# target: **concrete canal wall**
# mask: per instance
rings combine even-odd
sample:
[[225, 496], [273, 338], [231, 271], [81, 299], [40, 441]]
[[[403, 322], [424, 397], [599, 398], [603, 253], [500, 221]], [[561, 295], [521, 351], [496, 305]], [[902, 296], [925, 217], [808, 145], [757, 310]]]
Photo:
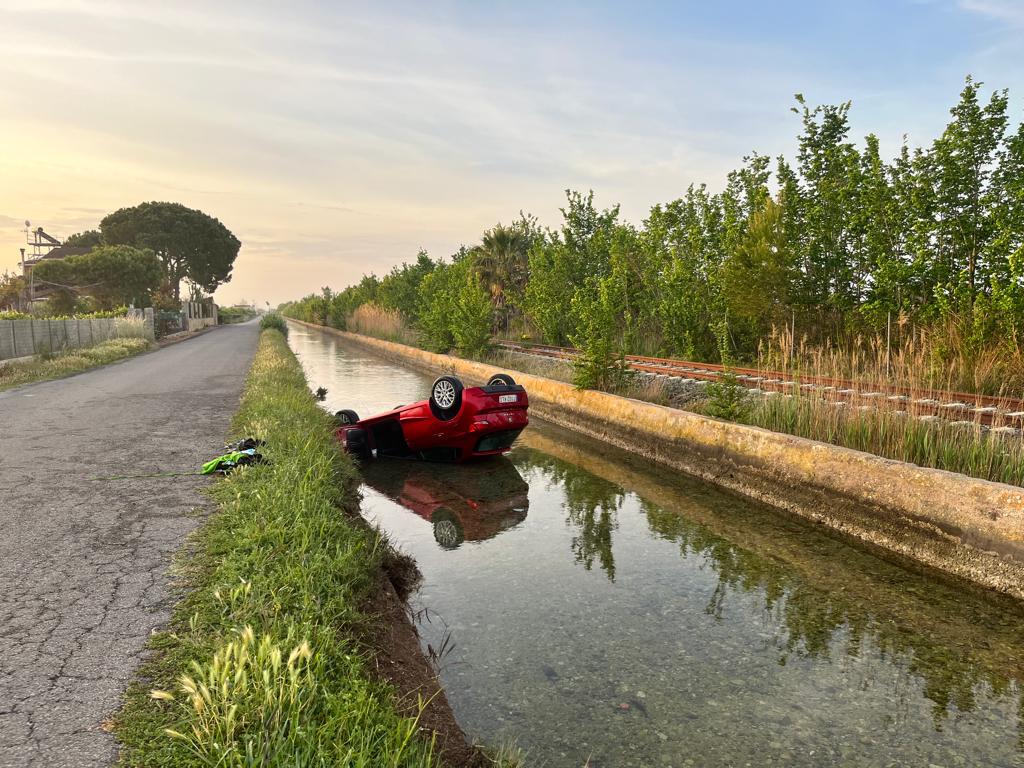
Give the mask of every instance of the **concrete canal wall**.
[[[580, 390], [559, 381], [518, 373], [515, 378], [528, 389], [532, 412], [543, 418], [830, 527], [907, 563], [923, 565], [1024, 600], [1024, 489], [917, 466], [759, 428], [730, 423], [684, 411], [591, 390]], [[434, 373], [451, 372], [471, 383], [481, 382], [502, 369], [373, 338], [315, 326], [386, 357]]]

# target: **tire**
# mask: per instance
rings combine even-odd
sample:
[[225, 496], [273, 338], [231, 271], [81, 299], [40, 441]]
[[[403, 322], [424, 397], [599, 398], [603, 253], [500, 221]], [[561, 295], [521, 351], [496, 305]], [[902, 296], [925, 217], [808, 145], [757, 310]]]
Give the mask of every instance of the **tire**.
[[515, 380], [508, 374], [500, 373], [502, 374], [496, 374], [489, 379], [487, 386], [497, 386], [501, 385], [510, 387], [516, 385]]
[[335, 421], [340, 425], [343, 426], [356, 424], [359, 420], [358, 414], [354, 411], [349, 409], [345, 409], [335, 412]]
[[349, 453], [363, 460], [370, 458], [371, 454], [367, 441], [367, 436], [365, 430], [360, 428], [347, 431], [346, 446]]
[[429, 406], [434, 416], [441, 421], [449, 421], [457, 415], [461, 407], [464, 386], [458, 378], [448, 375], [444, 375], [437, 378], [432, 384], [429, 399]]
[[442, 548], [450, 550], [458, 548], [463, 543], [465, 536], [463, 527], [456, 515], [446, 508], [440, 508], [432, 514], [431, 519], [435, 539]]

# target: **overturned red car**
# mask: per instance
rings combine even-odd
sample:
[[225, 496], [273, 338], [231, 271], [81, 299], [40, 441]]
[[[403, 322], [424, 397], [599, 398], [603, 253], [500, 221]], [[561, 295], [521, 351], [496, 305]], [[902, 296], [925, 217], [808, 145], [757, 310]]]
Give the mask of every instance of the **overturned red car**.
[[528, 395], [508, 374], [495, 374], [485, 386], [466, 388], [458, 378], [448, 375], [439, 376], [433, 383], [427, 400], [395, 408], [378, 415], [361, 420], [353, 410], [341, 410], [336, 413], [338, 439], [349, 452], [362, 458], [381, 457], [415, 457], [435, 461], [462, 461], [505, 453], [528, 422]]

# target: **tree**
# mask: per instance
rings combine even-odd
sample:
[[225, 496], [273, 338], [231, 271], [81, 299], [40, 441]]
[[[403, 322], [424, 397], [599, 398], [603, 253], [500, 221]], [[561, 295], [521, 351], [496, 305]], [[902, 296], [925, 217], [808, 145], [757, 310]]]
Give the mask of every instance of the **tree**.
[[[652, 309], [661, 338], [662, 352], [701, 359], [714, 358], [716, 347], [709, 325], [718, 311], [718, 271], [727, 251], [730, 222], [741, 215], [731, 196], [710, 195], [705, 186], [690, 186], [685, 197], [652, 209], [643, 236], [646, 242], [653, 274], [646, 281], [653, 284]], [[727, 218], [727, 207], [732, 209]]]
[[537, 243], [530, 252], [528, 258], [530, 278], [526, 288], [523, 306], [528, 318], [540, 333], [542, 340], [550, 344], [563, 344], [571, 330], [571, 321], [567, 309], [576, 288], [575, 278], [571, 257], [565, 245], [560, 242]]
[[56, 313], [65, 314], [74, 311], [77, 302], [81, 297], [91, 296], [103, 310], [131, 303], [143, 305], [150, 303], [151, 296], [163, 280], [163, 272], [159, 259], [151, 252], [127, 246], [101, 246], [87, 254], [40, 262], [34, 269], [36, 282], [48, 285], [51, 289], [50, 308]]
[[756, 349], [758, 341], [775, 326], [785, 325], [790, 309], [790, 293], [795, 281], [793, 257], [786, 239], [781, 205], [769, 199], [761, 210], [754, 213], [750, 218], [746, 234], [736, 249], [722, 264], [720, 279], [723, 305], [735, 336], [733, 340], [740, 352], [749, 355]]
[[520, 224], [505, 226], [499, 223], [484, 233], [481, 244], [474, 249], [475, 262], [482, 279], [487, 286], [498, 315], [503, 318], [504, 331], [508, 330], [510, 305], [521, 305], [529, 273], [529, 252], [531, 245], [531, 237], [528, 228]]
[[866, 268], [855, 245], [857, 238], [854, 219], [860, 175], [860, 156], [853, 144], [848, 141], [850, 102], [809, 108], [799, 93], [796, 98], [801, 108], [792, 110], [801, 115], [804, 130], [799, 140], [799, 170], [803, 183], [800, 190], [801, 208], [803, 283], [801, 287], [802, 303], [818, 310], [820, 324], [839, 328], [845, 312], [854, 307], [861, 297]]
[[413, 323], [417, 320], [420, 309], [418, 298], [418, 290], [423, 278], [435, 268], [435, 264], [424, 250], [420, 250], [414, 263], [410, 264], [403, 263], [400, 267], [395, 267], [381, 280], [377, 289], [375, 301], [384, 308], [398, 311], [408, 323]]
[[982, 84], [968, 77], [959, 102], [951, 111], [953, 119], [940, 138], [935, 141], [929, 158], [935, 186], [937, 208], [935, 253], [945, 268], [947, 279], [947, 297], [964, 309], [972, 309], [979, 288], [985, 288], [992, 271], [1005, 271], [1005, 255], [993, 253], [992, 246], [999, 227], [995, 215], [998, 203], [998, 188], [992, 181], [1007, 125], [1007, 91], [993, 93], [987, 105], [979, 104], [978, 93]]
[[548, 239], [538, 239], [529, 255], [529, 281], [525, 293], [524, 307], [529, 318], [541, 331], [546, 341], [556, 344], [561, 343], [577, 330], [573, 323], [573, 315], [567, 311], [577, 290], [589, 279], [603, 277], [609, 273], [611, 260], [611, 245], [617, 225], [619, 206], [599, 211], [593, 205], [593, 191], [584, 196], [578, 192], [566, 190], [568, 206], [561, 209], [564, 224], [558, 233], [549, 233]]
[[130, 304], [143, 306], [149, 303], [151, 295], [159, 286], [164, 275], [160, 261], [152, 251], [139, 249], [128, 246], [107, 246], [96, 247], [88, 254], [69, 257], [66, 261], [72, 262], [77, 282], [85, 294], [94, 297], [102, 310]]
[[62, 245], [70, 247], [83, 247], [94, 248], [102, 245], [102, 234], [97, 230], [88, 230], [67, 236]]
[[68, 258], [43, 261], [32, 267], [32, 281], [37, 288], [45, 287], [49, 289], [49, 294], [47, 298], [49, 313], [56, 315], [73, 314], [77, 303], [82, 294], [78, 286], [78, 278], [72, 261]]
[[478, 273], [474, 268], [469, 268], [455, 298], [451, 329], [456, 346], [463, 355], [470, 357], [477, 357], [484, 353], [490, 345], [493, 310], [491, 297], [482, 284]]
[[22, 299], [25, 289], [25, 280], [19, 275], [5, 271], [0, 277], [0, 310], [11, 309], [19, 309], [22, 304]]
[[229, 281], [233, 264], [241, 245], [238, 239], [218, 220], [200, 211], [188, 208], [178, 203], [148, 202], [134, 207], [121, 209], [105, 217], [99, 224], [104, 241], [112, 245], [129, 245], [153, 251], [161, 262], [166, 283], [176, 299], [180, 299], [180, 282], [185, 279], [208, 292], [212, 292], [221, 284]]
[[598, 278], [589, 278], [573, 297], [571, 307], [577, 329], [569, 339], [579, 350], [579, 356], [573, 361], [574, 383], [580, 388], [615, 389], [625, 384], [632, 372], [625, 365], [624, 355], [632, 331], [634, 312], [630, 305], [631, 286], [633, 279], [630, 256], [635, 245], [635, 234], [630, 227], [619, 226], [613, 238], [609, 274]]
[[456, 311], [459, 290], [467, 279], [469, 262], [466, 260], [452, 264], [440, 264], [421, 281], [418, 291], [419, 301], [422, 307], [418, 324], [423, 336], [423, 342], [428, 349], [435, 352], [448, 352], [456, 343], [453, 331], [453, 317]]

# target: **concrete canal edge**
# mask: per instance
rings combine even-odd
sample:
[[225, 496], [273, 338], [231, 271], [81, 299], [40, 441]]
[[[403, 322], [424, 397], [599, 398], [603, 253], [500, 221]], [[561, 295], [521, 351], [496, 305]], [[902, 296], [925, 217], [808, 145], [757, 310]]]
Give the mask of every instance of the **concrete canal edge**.
[[[866, 453], [596, 391], [577, 389], [569, 384], [522, 373], [514, 373], [530, 394], [531, 411], [544, 419], [646, 457], [715, 484], [827, 526], [906, 563], [922, 565], [1018, 599], [1024, 599], [1024, 489], [877, 457]], [[310, 325], [396, 361], [433, 373], [450, 372], [470, 382], [483, 382], [501, 368], [321, 326]]]

